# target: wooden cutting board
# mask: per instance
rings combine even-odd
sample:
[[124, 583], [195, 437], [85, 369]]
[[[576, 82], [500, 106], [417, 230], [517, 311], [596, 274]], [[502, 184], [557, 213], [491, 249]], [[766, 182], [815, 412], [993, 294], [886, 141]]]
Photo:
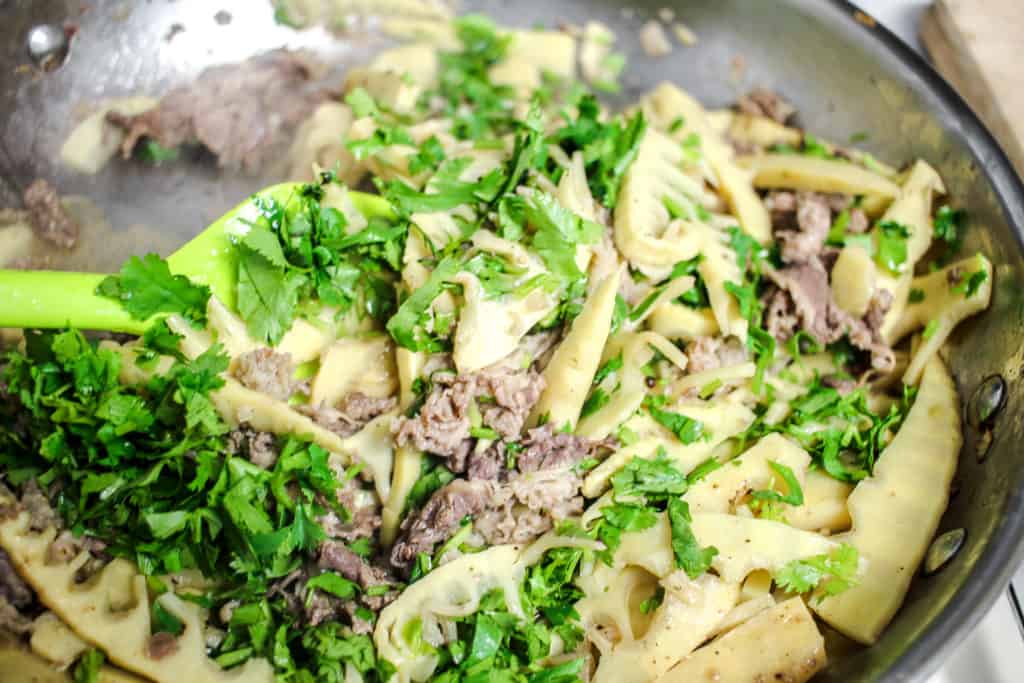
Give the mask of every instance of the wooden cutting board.
[[934, 4], [924, 13], [920, 29], [921, 38], [936, 67], [970, 104], [998, 139], [1019, 173], [1024, 177], [1024, 70], [1021, 63], [1024, 44], [1024, 0], [935, 0]]

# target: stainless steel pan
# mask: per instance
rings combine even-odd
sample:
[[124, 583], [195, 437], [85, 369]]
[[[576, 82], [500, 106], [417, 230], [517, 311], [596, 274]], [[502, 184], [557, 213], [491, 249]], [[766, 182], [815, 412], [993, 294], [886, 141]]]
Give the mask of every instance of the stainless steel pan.
[[[867, 149], [892, 163], [923, 157], [939, 168], [955, 202], [968, 208], [972, 221], [965, 249], [985, 251], [996, 265], [996, 288], [992, 309], [957, 332], [949, 357], [965, 404], [986, 377], [1004, 377], [1010, 398], [996, 419], [990, 448], [979, 448], [979, 431], [968, 426], [953, 500], [939, 530], [966, 529], [966, 542], [957, 556], [935, 575], [918, 578], [901, 612], [875, 648], [831, 650], [832, 662], [823, 680], [920, 680], [933, 671], [995, 601], [1024, 555], [1024, 459], [1019, 455], [1024, 404], [1017, 400], [1024, 363], [1024, 251], [1024, 188], [994, 141], [961, 99], [921, 59], [886, 30], [842, 0], [696, 0], [689, 2], [632, 0], [628, 11], [606, 0], [483, 0], [466, 4], [513, 26], [599, 19], [615, 29], [630, 58], [622, 99], [631, 98], [663, 79], [672, 79], [710, 104], [727, 104], [755, 84], [775, 88], [799, 105], [802, 125], [838, 142], [855, 132], [868, 131]], [[223, 174], [203, 161], [151, 169], [135, 163], [114, 164], [96, 177], [68, 175], [54, 163], [56, 151], [84, 106], [103, 97], [142, 93], [159, 94], [213, 64], [240, 60], [255, 53], [286, 44], [330, 52], [334, 60], [357, 62], [382, 44], [368, 37], [333, 43], [322, 33], [299, 34], [274, 24], [268, 1], [260, 0], [148, 0], [0, 0], [0, 200], [15, 201], [20, 189], [38, 175], [52, 179], [62, 192], [88, 195], [105, 211], [114, 233], [100, 231], [72, 257], [80, 267], [113, 269], [128, 253], [177, 245], [266, 179]], [[668, 4], [700, 35], [700, 44], [657, 61], [644, 56], [636, 39], [641, 20]], [[24, 42], [31, 26], [48, 22], [74, 24], [78, 29], [67, 64], [48, 75], [17, 66], [29, 64]], [[166, 37], [175, 23], [186, 29], [168, 41]]]

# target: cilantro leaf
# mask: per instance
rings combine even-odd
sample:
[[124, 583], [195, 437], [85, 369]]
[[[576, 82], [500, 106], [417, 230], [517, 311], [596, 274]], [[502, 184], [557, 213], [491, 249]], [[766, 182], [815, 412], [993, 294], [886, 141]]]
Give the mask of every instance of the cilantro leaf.
[[677, 469], [668, 457], [664, 447], [659, 447], [653, 460], [635, 456], [621, 469], [612, 476], [611, 483], [616, 496], [640, 495], [647, 499], [683, 494], [688, 488], [688, 477]]
[[184, 275], [171, 275], [167, 262], [151, 252], [141, 259], [136, 256], [129, 258], [122, 267], [119, 275], [107, 277], [97, 286], [96, 294], [119, 301], [121, 305], [134, 319], [145, 320], [159, 313], [179, 314], [196, 323], [204, 323], [206, 319], [206, 308], [210, 293], [209, 287], [194, 284]]
[[671, 529], [671, 541], [676, 567], [684, 570], [691, 579], [695, 579], [707, 571], [718, 552], [713, 546], [702, 548], [699, 544], [690, 526], [692, 520], [688, 504], [680, 498], [676, 497], [669, 500], [667, 511]]
[[402, 347], [415, 351], [430, 348], [430, 335], [423, 327], [427, 321], [430, 308], [433, 302], [442, 291], [446, 282], [450, 280], [460, 271], [461, 263], [453, 257], [445, 257], [436, 266], [425, 283], [417, 289], [401, 304], [396, 312], [388, 321], [386, 326], [393, 339]]
[[283, 269], [276, 267], [264, 255], [241, 243], [237, 248], [239, 253], [238, 270], [238, 309], [241, 316], [246, 322], [250, 334], [257, 340], [274, 345], [278, 343], [291, 326], [298, 301], [299, 290], [303, 283], [302, 276], [289, 276]]
[[827, 597], [837, 595], [857, 584], [856, 574], [858, 569], [859, 555], [855, 547], [845, 543], [828, 554], [823, 554], [800, 560], [794, 560], [775, 572], [774, 579], [780, 588], [790, 593], [806, 593], [820, 586], [821, 592], [817, 598], [819, 602]]
[[106, 660], [104, 653], [100, 650], [95, 648], [89, 648], [79, 658], [74, 667], [73, 674], [74, 683], [99, 683], [100, 679], [100, 672]]
[[939, 208], [936, 212], [933, 223], [933, 234], [935, 239], [944, 243], [947, 257], [954, 255], [959, 251], [967, 221], [967, 212], [962, 209], [953, 210], [950, 206], [946, 205]]
[[674, 434], [679, 441], [684, 444], [691, 444], [699, 440], [711, 437], [705, 430], [702, 422], [682, 414], [664, 410], [656, 404], [659, 402], [648, 396], [644, 400], [643, 405], [653, 419]]
[[585, 276], [576, 263], [576, 245], [581, 244], [593, 244], [600, 238], [601, 228], [596, 224], [584, 220], [562, 205], [552, 195], [542, 192], [535, 192], [526, 202], [524, 209], [527, 222], [535, 228], [532, 240], [533, 247], [544, 261], [551, 273], [567, 285], [582, 280]]
[[355, 596], [358, 591], [358, 587], [356, 583], [332, 571], [326, 571], [318, 575], [309, 579], [306, 583], [307, 590], [320, 590], [342, 599], [349, 599]]
[[909, 227], [894, 221], [881, 221], [877, 227], [877, 252], [874, 257], [878, 263], [893, 273], [898, 273], [904, 270], [907, 258], [907, 240], [912, 233]]
[[793, 506], [800, 506], [804, 504], [804, 497], [802, 489], [791, 468], [775, 461], [769, 461], [768, 464], [771, 469], [782, 478], [786, 485], [788, 492], [785, 496], [775, 490], [762, 490], [753, 492], [752, 497], [755, 501], [774, 502], [784, 503]]

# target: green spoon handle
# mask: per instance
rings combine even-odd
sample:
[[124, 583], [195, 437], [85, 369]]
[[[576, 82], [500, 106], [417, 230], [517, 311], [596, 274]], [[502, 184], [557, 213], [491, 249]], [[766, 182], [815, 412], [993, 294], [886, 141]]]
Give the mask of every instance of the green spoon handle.
[[[160, 316], [147, 320], [137, 320], [131, 317], [117, 301], [96, 295], [95, 290], [106, 275], [74, 272], [17, 270], [0, 270], [0, 327], [55, 329], [69, 327], [141, 334]], [[237, 299], [237, 254], [231, 243], [231, 223], [241, 218], [255, 219], [251, 197], [218, 220], [166, 259], [171, 273], [185, 275], [197, 283], [209, 286], [213, 294], [230, 310], [235, 310]], [[350, 196], [355, 208], [366, 216], [389, 218], [393, 216], [390, 205], [383, 197], [351, 191]], [[258, 193], [285, 202], [301, 185], [294, 183], [282, 183]]]
[[7, 327], [51, 329], [71, 327], [141, 334], [149, 327], [150, 321], [135, 320], [123, 309], [119, 302], [95, 295], [95, 289], [105, 276], [101, 274], [53, 271], [0, 270], [0, 326]]

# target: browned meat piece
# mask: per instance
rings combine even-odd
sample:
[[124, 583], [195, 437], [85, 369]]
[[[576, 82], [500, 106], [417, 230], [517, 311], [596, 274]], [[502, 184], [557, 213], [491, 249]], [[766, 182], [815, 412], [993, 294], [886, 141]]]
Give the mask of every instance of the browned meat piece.
[[583, 509], [583, 498], [578, 494], [583, 483], [579, 476], [565, 467], [518, 475], [503, 488], [512, 495], [498, 496], [505, 499], [502, 503], [489, 508], [475, 518], [474, 527], [489, 544], [526, 543], [538, 537], [552, 528], [558, 522], [570, 516], [580, 514]]
[[746, 361], [746, 353], [743, 347], [715, 337], [705, 336], [696, 338], [686, 348], [688, 362], [687, 369], [688, 373], [696, 373], [735, 365]]
[[517, 458], [517, 466], [520, 472], [534, 472], [539, 470], [570, 467], [589, 457], [602, 442], [594, 442], [584, 438], [555, 430], [555, 425], [548, 423], [541, 427], [529, 430], [527, 436], [522, 443], [526, 448]]
[[[789, 266], [781, 270], [768, 269], [767, 274], [779, 288], [785, 290], [793, 303], [794, 311], [802, 329], [809, 334], [820, 344], [832, 343], [842, 337], [845, 330], [843, 326], [830, 318], [830, 309], [835, 307], [831, 302], [831, 294], [827, 272], [816, 258], [809, 262]], [[772, 319], [768, 318], [768, 327], [773, 328]]]
[[26, 635], [30, 633], [32, 629], [32, 620], [20, 612], [15, 606], [11, 604], [4, 598], [0, 595], [0, 637], [8, 634], [16, 637]]
[[307, 383], [294, 379], [296, 367], [289, 353], [279, 353], [267, 348], [260, 348], [240, 355], [232, 372], [236, 379], [248, 388], [268, 395], [278, 400], [286, 400], [297, 392], [308, 392]]
[[529, 412], [539, 399], [545, 385], [543, 377], [538, 373], [531, 370], [523, 371], [514, 371], [504, 368], [477, 373], [477, 396], [486, 400], [493, 397], [493, 403], [488, 402], [481, 406], [483, 423], [507, 438], [515, 438], [519, 436]]
[[19, 575], [12, 564], [9, 556], [4, 550], [0, 549], [0, 598], [15, 608], [24, 608], [33, 602], [34, 595], [31, 589]]
[[315, 408], [311, 406], [302, 406], [299, 411], [309, 416], [319, 425], [343, 437], [351, 436], [359, 431], [370, 421], [382, 414], [394, 408], [397, 403], [397, 399], [393, 397], [377, 398], [367, 396], [360, 392], [353, 392], [345, 397], [337, 408], [323, 406]]
[[892, 305], [893, 297], [892, 293], [887, 290], [881, 289], [876, 292], [869, 303], [868, 309], [864, 317], [864, 322], [873, 334], [878, 334], [880, 331], [886, 316]]
[[391, 585], [397, 583], [386, 569], [374, 566], [352, 551], [342, 543], [335, 541], [326, 541], [321, 546], [319, 552], [318, 566], [322, 569], [335, 571], [351, 581], [358, 583], [364, 590], [372, 586]]
[[850, 326], [850, 341], [856, 348], [870, 352], [872, 368], [883, 373], [890, 373], [895, 368], [895, 356], [892, 349], [885, 343], [881, 336], [880, 331], [886, 315], [892, 305], [893, 297], [888, 290], [879, 290], [874, 296], [863, 319], [854, 321]]
[[846, 231], [855, 234], [861, 234], [866, 231], [871, 226], [867, 219], [867, 215], [863, 209], [850, 209], [850, 221], [846, 225]]
[[348, 517], [345, 521], [334, 512], [329, 512], [318, 519], [328, 537], [352, 541], [361, 538], [367, 538], [372, 537], [374, 533], [381, 525], [382, 519], [373, 498], [360, 498], [359, 493], [359, 483], [354, 479], [348, 479], [337, 492], [337, 500], [348, 512]]
[[51, 527], [62, 528], [63, 522], [51, 506], [46, 496], [34, 479], [28, 482], [22, 491], [21, 502], [21, 508], [28, 511], [30, 518], [30, 529], [35, 532], [40, 532]]
[[795, 192], [776, 190], [768, 193], [763, 201], [770, 214], [772, 225], [775, 230], [786, 229], [796, 229], [797, 196]]
[[777, 340], [782, 341], [787, 340], [796, 333], [799, 321], [795, 313], [793, 300], [785, 290], [778, 288], [772, 288], [764, 299], [765, 307], [765, 327], [767, 332]]
[[332, 94], [316, 83], [318, 67], [305, 55], [280, 48], [238, 64], [214, 67], [206, 70], [193, 84], [176, 88], [163, 97], [156, 108], [135, 116], [125, 116], [112, 112], [108, 114], [108, 121], [128, 131], [121, 150], [127, 159], [140, 139], [149, 137], [168, 149], [188, 143], [200, 143], [216, 155], [220, 166], [255, 172], [277, 155], [290, 140], [293, 130], [311, 114], [318, 104]]
[[100, 554], [107, 544], [87, 536], [77, 537], [69, 530], [64, 530], [56, 537], [47, 550], [47, 558], [50, 563], [63, 564], [69, 562], [84, 550]]
[[420, 552], [430, 552], [435, 545], [448, 539], [456, 530], [464, 517], [482, 512], [493, 500], [500, 489], [494, 483], [480, 480], [471, 482], [458, 479], [437, 490], [419, 512], [406, 518], [402, 524], [401, 535], [393, 547], [390, 557], [391, 565], [400, 570], [407, 570]]
[[271, 469], [277, 461], [278, 453], [275, 436], [271, 433], [257, 431], [244, 424], [237, 429], [232, 431], [228, 436], [226, 447], [229, 452], [246, 457], [254, 464], [264, 469]]
[[822, 385], [837, 389], [841, 395], [847, 395], [857, 388], [857, 382], [847, 377], [843, 377], [838, 375], [827, 375], [822, 378]]
[[541, 375], [531, 369], [514, 371], [498, 367], [463, 376], [441, 375], [434, 378], [435, 386], [417, 415], [411, 418], [401, 418], [397, 421], [396, 440], [399, 445], [413, 444], [418, 449], [450, 458], [449, 468], [458, 472], [464, 471], [472, 444], [470, 411], [472, 402], [476, 401], [481, 413], [482, 423], [507, 438], [517, 438], [530, 411], [544, 389], [544, 381]]
[[31, 224], [37, 236], [62, 248], [69, 249], [75, 245], [80, 231], [80, 226], [63, 208], [56, 190], [50, 183], [43, 179], [35, 179], [24, 191], [23, 198]]
[[776, 93], [770, 90], [762, 88], [756, 88], [738, 100], [737, 107], [741, 112], [751, 115], [768, 117], [784, 125], [796, 112], [796, 108]]
[[816, 257], [824, 246], [832, 221], [831, 211], [826, 200], [822, 195], [814, 193], [800, 193], [797, 197], [797, 209], [796, 214], [797, 230], [782, 230], [775, 233], [780, 242], [782, 260], [787, 263], [805, 263]]
[[160, 660], [178, 651], [179, 647], [177, 637], [170, 633], [166, 632], [159, 632], [154, 634], [148, 639], [146, 647], [147, 655], [152, 659]]
[[467, 478], [471, 480], [496, 480], [506, 471], [507, 450], [504, 442], [498, 441], [482, 452], [478, 453], [474, 451], [468, 458], [468, 463], [466, 471]]

